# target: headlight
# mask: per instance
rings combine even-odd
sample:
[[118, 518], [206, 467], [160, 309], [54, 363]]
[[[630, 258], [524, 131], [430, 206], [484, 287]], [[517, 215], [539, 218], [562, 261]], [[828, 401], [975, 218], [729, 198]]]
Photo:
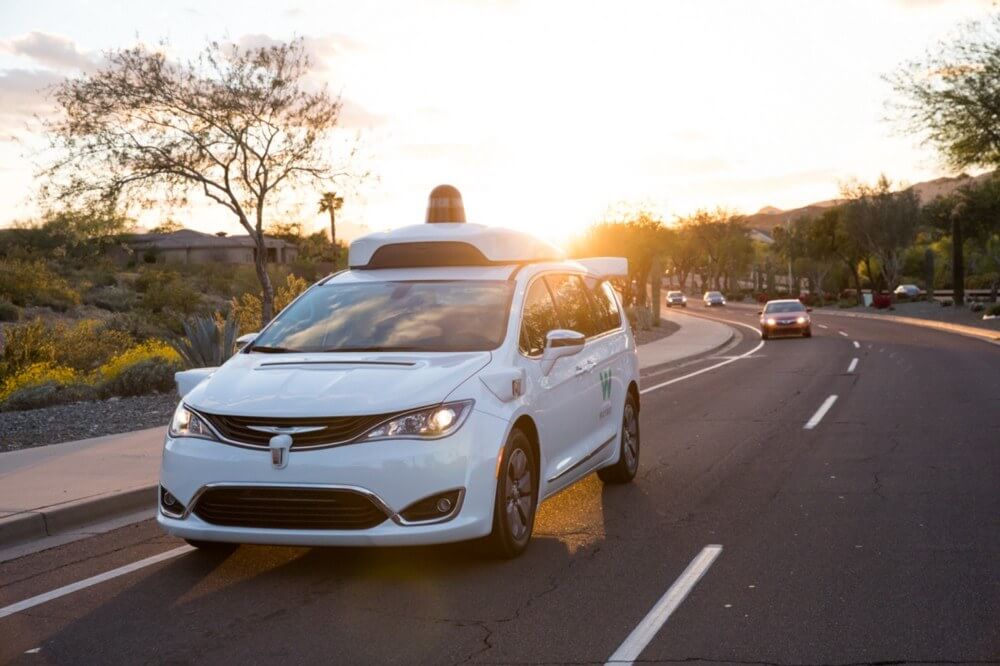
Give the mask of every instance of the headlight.
[[168, 430], [171, 437], [189, 437], [213, 440], [217, 440], [217, 438], [211, 430], [199, 416], [185, 407], [183, 403], [180, 403], [174, 413]]
[[772, 326], [776, 325], [776, 319], [774, 318], [768, 318], [766, 321], [767, 325]]
[[805, 316], [801, 316], [797, 318], [797, 322], [798, 324], [802, 324], [806, 323], [807, 319]]
[[434, 439], [448, 436], [459, 429], [471, 411], [474, 401], [468, 400], [439, 405], [407, 413], [384, 422], [380, 424], [361, 437], [358, 441], [367, 441], [398, 438], [413, 438]]

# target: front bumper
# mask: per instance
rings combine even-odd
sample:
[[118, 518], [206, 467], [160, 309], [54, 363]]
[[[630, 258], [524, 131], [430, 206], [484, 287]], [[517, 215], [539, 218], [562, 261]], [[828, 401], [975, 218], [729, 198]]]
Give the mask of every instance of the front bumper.
[[[157, 522], [171, 535], [196, 540], [311, 546], [334, 545], [416, 545], [475, 539], [491, 532], [495, 494], [497, 457], [507, 433], [507, 421], [474, 410], [462, 428], [450, 437], [437, 440], [386, 440], [315, 450], [291, 451], [285, 469], [273, 468], [269, 450], [249, 449], [197, 438], [166, 438], [161, 467], [161, 485], [188, 509], [183, 518], [176, 518], [157, 511]], [[332, 530], [234, 527], [210, 524], [194, 513], [198, 496], [206, 487], [219, 486], [348, 488], [372, 498], [374, 503], [382, 507], [388, 519], [370, 529]], [[409, 524], [397, 514], [418, 500], [456, 488], [464, 489], [461, 504], [447, 521]]]
[[795, 322], [788, 324], [782, 324], [778, 323], [773, 325], [769, 325], [765, 323], [761, 323], [761, 330], [772, 336], [788, 336], [801, 335], [810, 330], [811, 323], [807, 322], [802, 324]]

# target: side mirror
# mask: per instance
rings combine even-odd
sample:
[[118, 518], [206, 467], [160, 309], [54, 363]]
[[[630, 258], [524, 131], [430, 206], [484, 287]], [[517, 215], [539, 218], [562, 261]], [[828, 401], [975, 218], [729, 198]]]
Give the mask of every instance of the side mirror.
[[237, 350], [241, 350], [243, 348], [248, 344], [252, 343], [256, 338], [259, 334], [259, 332], [253, 332], [242, 335], [237, 338], [235, 342]]
[[541, 360], [541, 368], [543, 375], [548, 375], [551, 371], [558, 359], [579, 353], [584, 347], [586, 339], [582, 333], [565, 329], [555, 329], [546, 334], [546, 345]]

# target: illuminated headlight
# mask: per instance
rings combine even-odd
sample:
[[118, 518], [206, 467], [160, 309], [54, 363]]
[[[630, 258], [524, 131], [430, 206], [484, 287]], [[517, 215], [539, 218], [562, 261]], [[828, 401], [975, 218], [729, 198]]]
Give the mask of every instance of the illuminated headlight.
[[767, 325], [772, 326], [776, 325], [776, 319], [774, 318], [768, 318], [766, 321]]
[[798, 324], [803, 324], [807, 322], [807, 318], [804, 316], [800, 316], [796, 319]]
[[172, 437], [187, 437], [217, 440], [217, 438], [211, 430], [199, 416], [180, 403], [174, 413], [169, 428], [169, 435]]
[[366, 441], [397, 438], [415, 438], [434, 439], [448, 436], [459, 429], [471, 411], [474, 401], [468, 400], [444, 404], [404, 414], [382, 423], [361, 437], [359, 441]]

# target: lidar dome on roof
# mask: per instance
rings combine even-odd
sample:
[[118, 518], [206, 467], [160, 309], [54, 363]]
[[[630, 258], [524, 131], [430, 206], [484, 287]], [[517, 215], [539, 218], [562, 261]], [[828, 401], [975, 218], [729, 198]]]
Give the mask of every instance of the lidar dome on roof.
[[565, 258], [562, 250], [548, 242], [526, 233], [509, 229], [466, 223], [460, 193], [453, 187], [444, 184], [432, 191], [429, 202], [426, 224], [414, 225], [384, 232], [376, 232], [357, 239], [351, 243], [349, 251], [349, 265], [353, 268], [374, 268], [458, 265], [508, 264], [532, 261], [559, 260]]

